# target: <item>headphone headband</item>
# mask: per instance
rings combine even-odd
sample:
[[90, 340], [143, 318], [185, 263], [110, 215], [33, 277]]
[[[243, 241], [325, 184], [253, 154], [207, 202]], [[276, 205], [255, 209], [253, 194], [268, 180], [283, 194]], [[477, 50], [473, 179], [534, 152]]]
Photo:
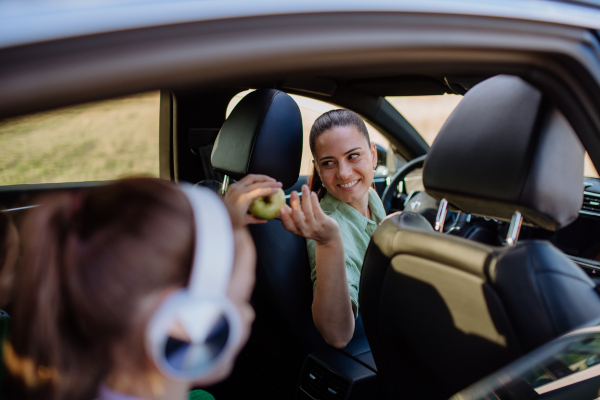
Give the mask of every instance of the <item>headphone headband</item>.
[[233, 357], [242, 337], [242, 329], [241, 320], [237, 310], [226, 296], [234, 260], [234, 242], [232, 225], [227, 209], [220, 198], [210, 190], [184, 183], [179, 186], [188, 199], [192, 209], [195, 229], [194, 252], [188, 287], [176, 291], [169, 295], [158, 308], [150, 320], [146, 330], [146, 346], [157, 367], [165, 374], [177, 380], [192, 381], [209, 375]]
[[233, 232], [229, 215], [227, 210], [221, 199], [214, 193], [208, 189], [200, 187], [195, 187], [190, 184], [183, 183], [179, 186], [188, 199], [192, 207], [195, 230], [195, 245], [193, 259], [188, 288], [191, 295], [214, 296], [220, 296], [225, 294], [229, 283], [234, 259]]

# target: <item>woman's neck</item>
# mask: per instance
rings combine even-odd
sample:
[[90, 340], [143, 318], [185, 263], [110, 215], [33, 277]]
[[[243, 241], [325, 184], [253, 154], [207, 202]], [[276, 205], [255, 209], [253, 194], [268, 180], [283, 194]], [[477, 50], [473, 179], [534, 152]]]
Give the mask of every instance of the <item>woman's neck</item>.
[[367, 191], [367, 192], [363, 197], [347, 204], [354, 208], [360, 213], [367, 218], [370, 219], [369, 201], [369, 191]]

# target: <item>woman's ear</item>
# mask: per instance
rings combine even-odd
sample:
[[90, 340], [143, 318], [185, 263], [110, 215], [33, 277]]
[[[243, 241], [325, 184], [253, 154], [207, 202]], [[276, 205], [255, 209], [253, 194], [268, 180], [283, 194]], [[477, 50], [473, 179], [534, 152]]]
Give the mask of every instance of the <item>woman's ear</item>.
[[371, 142], [371, 152], [373, 163], [373, 169], [376, 169], [377, 165], [377, 151], [376, 146], [374, 142]]

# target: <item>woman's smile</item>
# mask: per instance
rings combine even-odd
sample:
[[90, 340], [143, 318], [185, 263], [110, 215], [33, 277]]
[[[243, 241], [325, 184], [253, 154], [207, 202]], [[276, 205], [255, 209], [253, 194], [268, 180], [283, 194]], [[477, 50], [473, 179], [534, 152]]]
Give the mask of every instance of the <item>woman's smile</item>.
[[357, 179], [350, 182], [343, 184], [338, 184], [337, 186], [341, 187], [344, 190], [351, 190], [359, 183], [361, 179]]

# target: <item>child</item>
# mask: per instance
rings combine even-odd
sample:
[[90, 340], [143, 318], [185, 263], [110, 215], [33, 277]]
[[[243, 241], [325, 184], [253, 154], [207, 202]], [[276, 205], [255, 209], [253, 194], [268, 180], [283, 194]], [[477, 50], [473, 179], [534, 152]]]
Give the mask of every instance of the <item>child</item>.
[[[234, 185], [225, 200], [226, 209], [215, 196], [226, 216], [226, 225], [208, 226], [209, 230], [231, 224], [231, 243], [227, 243], [233, 252], [220, 253], [213, 248], [199, 250], [197, 239], [203, 239], [200, 223], [209, 224], [202, 218], [197, 222], [197, 211], [207, 207], [204, 201], [194, 201], [187, 192], [170, 182], [151, 178], [128, 178], [100, 187], [50, 194], [37, 201], [42, 205], [32, 210], [22, 222], [23, 256], [15, 293], [14, 313], [5, 359], [10, 374], [11, 394], [19, 399], [187, 399], [192, 386], [206, 386], [224, 379], [233, 367], [235, 357], [248, 338], [254, 313], [248, 301], [254, 284], [255, 250], [246, 225], [255, 221], [247, 215], [248, 205], [256, 198], [275, 193], [281, 185], [269, 177], [249, 176]], [[156, 360], [157, 356], [147, 347], [149, 327], [154, 327], [154, 314], [175, 295], [192, 284], [197, 258], [209, 251], [213, 260], [232, 257], [231, 277], [225, 280], [226, 300], [238, 320], [237, 340], [221, 362], [210, 368], [196, 381], [176, 379], [165, 373], [165, 365]], [[170, 334], [183, 328], [175, 324], [169, 333], [178, 350], [186, 336]], [[204, 276], [203, 286], [210, 289], [212, 276]], [[196, 332], [204, 327], [189, 321]]]

